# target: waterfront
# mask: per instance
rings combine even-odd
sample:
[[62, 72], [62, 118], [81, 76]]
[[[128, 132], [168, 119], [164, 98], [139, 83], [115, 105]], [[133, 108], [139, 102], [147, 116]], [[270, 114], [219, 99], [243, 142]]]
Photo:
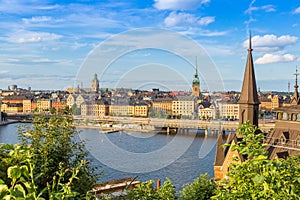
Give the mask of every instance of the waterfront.
[[[216, 136], [212, 136], [204, 137], [204, 133], [197, 133], [198, 137], [188, 136], [189, 135], [177, 136], [171, 135], [143, 133], [124, 133], [120, 132], [114, 133], [108, 135], [100, 134], [98, 129], [78, 129], [81, 130], [79, 137], [87, 142], [87, 148], [92, 151], [94, 158], [107, 158], [109, 154], [101, 149], [105, 144], [110, 143], [126, 151], [136, 153], [143, 153], [147, 156], [147, 153], [158, 151], [163, 149], [170, 144], [176, 139], [179, 144], [183, 144], [178, 148], [191, 142], [187, 149], [178, 159], [174, 159], [168, 166], [161, 168], [158, 165], [157, 170], [141, 173], [124, 172], [107, 166], [96, 159], [94, 159], [94, 164], [101, 166], [100, 171], [103, 170], [104, 172], [99, 181], [105, 181], [127, 177], [133, 177], [138, 176], [138, 180], [143, 181], [151, 179], [155, 180], [159, 179], [163, 180], [167, 177], [171, 179], [178, 190], [180, 189], [183, 184], [190, 183], [202, 173], [207, 172], [212, 178], [213, 174], [213, 166], [215, 151]], [[21, 124], [12, 124], [0, 127], [0, 143], [15, 143], [17, 140], [17, 126]], [[145, 169], [152, 164], [153, 160], [142, 159], [137, 162]], [[159, 165], [169, 158], [161, 154], [159, 157], [159, 162], [155, 164]], [[174, 148], [171, 154], [177, 152]], [[129, 163], [134, 167], [134, 163]], [[126, 160], [122, 160], [122, 162], [126, 162]]]

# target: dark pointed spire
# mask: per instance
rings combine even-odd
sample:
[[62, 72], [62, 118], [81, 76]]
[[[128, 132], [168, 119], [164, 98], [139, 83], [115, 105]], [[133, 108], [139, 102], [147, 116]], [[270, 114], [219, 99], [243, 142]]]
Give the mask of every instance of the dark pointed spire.
[[294, 75], [296, 76], [295, 85], [295, 86], [293, 87], [298, 88], [298, 74], [299, 76], [298, 70], [296, 65], [296, 73]]
[[300, 101], [299, 97], [298, 88], [299, 87], [298, 84], [298, 77], [299, 75], [298, 70], [296, 65], [296, 73], [294, 73], [295, 77], [294, 93], [292, 98], [291, 100], [291, 104], [294, 105], [298, 105], [300, 104], [299, 99]]
[[258, 96], [254, 68], [252, 53], [251, 33], [249, 31], [249, 43], [247, 60], [245, 69], [243, 82], [242, 89], [239, 102], [240, 106], [240, 114], [239, 119], [240, 123], [243, 123], [248, 120], [254, 125], [258, 126], [258, 107], [260, 103]]
[[242, 88], [240, 100], [239, 102], [242, 103], [255, 104], [260, 104], [257, 92], [256, 80], [255, 75], [253, 62], [252, 53], [251, 34], [251, 32], [249, 38], [249, 43], [247, 61], [246, 66], [244, 74], [244, 78]]
[[253, 49], [252, 48], [252, 44], [251, 39], [252, 41], [251, 32], [249, 29], [249, 44], [248, 51], [252, 51]]

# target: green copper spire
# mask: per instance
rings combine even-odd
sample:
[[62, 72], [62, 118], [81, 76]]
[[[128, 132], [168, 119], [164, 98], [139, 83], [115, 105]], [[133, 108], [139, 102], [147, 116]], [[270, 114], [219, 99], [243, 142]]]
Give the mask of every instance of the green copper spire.
[[198, 75], [198, 71], [197, 60], [197, 56], [196, 58], [196, 62], [195, 73], [194, 78], [192, 84], [193, 86], [197, 86], [200, 85], [200, 81]]

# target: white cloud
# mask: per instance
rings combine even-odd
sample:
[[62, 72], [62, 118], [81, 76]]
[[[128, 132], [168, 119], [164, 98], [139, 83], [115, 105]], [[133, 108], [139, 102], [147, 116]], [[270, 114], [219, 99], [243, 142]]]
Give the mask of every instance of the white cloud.
[[227, 34], [229, 32], [227, 31], [215, 31], [203, 30], [199, 32], [198, 35], [203, 36], [211, 37], [218, 36], [222, 36]]
[[9, 36], [8, 41], [14, 43], [33, 43], [47, 41], [57, 40], [61, 38], [63, 36], [52, 33], [44, 32], [38, 32], [24, 31], [20, 31]]
[[39, 11], [56, 10], [60, 8], [60, 6], [56, 4], [48, 4], [48, 2], [46, 1], [40, 0], [42, 1], [30, 0], [25, 1], [19, 0], [2, 0], [0, 3], [0, 11], [4, 13], [14, 13], [18, 14], [23, 13], [29, 13], [29, 14], [34, 12]]
[[299, 59], [297, 56], [290, 54], [278, 55], [280, 54], [264, 54], [266, 55], [262, 55], [264, 56], [259, 58], [255, 61], [255, 64], [267, 64], [274, 63], [287, 62], [291, 62], [295, 61]]
[[194, 24], [198, 24], [202, 26], [204, 26], [209, 25], [209, 24], [214, 22], [215, 18], [216, 17], [211, 16], [203, 17], [201, 18], [189, 13], [182, 12], [176, 13], [178, 12], [173, 11], [165, 18], [164, 22], [167, 27], [170, 27], [179, 25]]
[[265, 12], [275, 12], [276, 10], [274, 6], [272, 5], [265, 5], [263, 6], [258, 7], [252, 6], [250, 6], [245, 12], [246, 14], [250, 14], [254, 11], [258, 11], [261, 10]]
[[22, 21], [27, 24], [32, 23], [48, 22], [52, 20], [52, 17], [46, 16], [35, 16], [37, 17], [26, 18], [22, 18]]
[[0, 74], [6, 74], [10, 71], [7, 70], [0, 70]]
[[177, 25], [184, 24], [189, 23], [187, 24], [195, 23], [195, 22], [197, 19], [194, 15], [186, 13], [177, 13], [173, 11], [165, 18], [164, 22], [167, 27], [175, 26]]
[[296, 14], [300, 14], [300, 6], [294, 10], [293, 13]]
[[231, 31], [213, 31], [207, 30], [197, 27], [190, 27], [189, 29], [181, 30], [183, 31], [177, 30], [177, 32], [183, 35], [192, 36], [192, 37], [195, 36], [202, 36], [209, 37], [222, 36], [227, 34]]
[[201, 25], [205, 26], [209, 24], [214, 22], [215, 21], [215, 17], [211, 16], [207, 16], [209, 17], [204, 17], [198, 20], [198, 24]]
[[[272, 34], [267, 34], [269, 35], [259, 36], [258, 35], [253, 37], [252, 38], [252, 44], [255, 49], [255, 50], [259, 51], [264, 52], [278, 51], [284, 49], [286, 46], [295, 44], [296, 42], [297, 44], [298, 39], [297, 37], [288, 35], [283, 35], [279, 37]], [[247, 40], [243, 42], [243, 46], [247, 48], [248, 46], [248, 40]]]
[[163, 10], [192, 10], [196, 9], [204, 4], [206, 4], [210, 2], [210, 0], [153, 0], [155, 1], [154, 6], [156, 9]]

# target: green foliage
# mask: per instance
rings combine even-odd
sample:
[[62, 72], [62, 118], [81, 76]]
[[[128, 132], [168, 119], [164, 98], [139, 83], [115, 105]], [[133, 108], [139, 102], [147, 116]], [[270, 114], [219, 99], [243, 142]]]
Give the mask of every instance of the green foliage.
[[78, 108], [76, 104], [74, 104], [71, 109], [73, 114], [76, 115], [80, 115], [81, 114], [81, 110], [80, 105]]
[[244, 155], [248, 155], [249, 159], [240, 164], [232, 164], [231, 169], [228, 174], [229, 178], [228, 180], [223, 180], [220, 185], [213, 199], [288, 199], [299, 199], [300, 193], [300, 155], [292, 157], [289, 157], [285, 160], [281, 159], [273, 160], [268, 159], [264, 150], [264, 145], [262, 145], [262, 135], [254, 133], [257, 129], [247, 122], [239, 127], [239, 134], [243, 135], [243, 140], [236, 145], [233, 149], [238, 149], [239, 152]]
[[254, 159], [246, 161], [239, 165], [234, 167], [229, 173], [229, 180], [222, 183], [222, 185], [217, 192], [215, 199], [299, 199], [300, 193], [300, 155], [294, 157], [290, 157], [285, 160], [269, 160], [262, 157], [258, 157]]
[[264, 150], [266, 145], [261, 143], [263, 142], [264, 137], [262, 133], [257, 127], [253, 125], [248, 121], [244, 122], [246, 123], [240, 125], [238, 129], [237, 136], [242, 137], [242, 140], [232, 147], [232, 150], [238, 150], [240, 154], [245, 155], [250, 159], [257, 158], [255, 157], [261, 156], [259, 157], [264, 156], [267, 158], [267, 152]]
[[168, 178], [166, 178], [166, 180], [163, 185], [158, 191], [157, 189], [157, 192], [159, 199], [169, 200], [173, 200], [176, 199], [175, 196], [176, 192], [175, 187], [172, 183], [172, 181]]
[[133, 200], [163, 200], [161, 199], [168, 200], [175, 200], [176, 198], [175, 193], [176, 195], [175, 187], [170, 179], [167, 178], [162, 187], [159, 188], [161, 189], [156, 190], [153, 186], [153, 180], [147, 181], [149, 182], [144, 182], [140, 183], [137, 187], [132, 190], [128, 191], [128, 195], [127, 195], [126, 199]]
[[[39, 200], [43, 200], [46, 193], [48, 194], [48, 199], [53, 200], [72, 199], [78, 195], [71, 187], [73, 180], [77, 179], [77, 176], [80, 170], [86, 163], [83, 161], [75, 168], [68, 170], [61, 168], [60, 169], [53, 178], [50, 186], [48, 182], [43, 188], [38, 188], [35, 181], [39, 175], [34, 174], [35, 168], [31, 147], [22, 146], [18, 145], [13, 146], [11, 145], [5, 145], [0, 147], [3, 153], [6, 148], [7, 157], [15, 157], [22, 158], [18, 164], [14, 165], [8, 167], [7, 172], [7, 177], [10, 181], [9, 185], [4, 181], [0, 179], [0, 199], [16, 199]], [[64, 184], [62, 181], [67, 173], [70, 173], [70, 177]]]
[[[64, 169], [73, 169], [80, 165], [83, 160], [87, 160], [88, 153], [84, 148], [84, 143], [75, 138], [77, 133], [73, 124], [73, 119], [71, 115], [57, 114], [48, 118], [44, 116], [35, 116], [32, 126], [20, 127], [19, 134], [23, 146], [31, 146], [30, 151], [31, 151], [33, 163], [35, 167], [34, 170], [35, 183], [40, 193], [43, 187], [44, 188], [46, 183], [53, 183], [53, 177], [57, 177], [57, 173]], [[84, 195], [90, 190], [92, 186], [99, 177], [95, 174], [96, 167], [92, 167], [90, 163], [87, 163], [82, 166], [76, 174], [77, 178], [72, 180], [73, 184], [70, 187], [79, 194]], [[65, 172], [60, 180], [63, 184], [68, 183], [73, 174]]]
[[186, 184], [180, 193], [181, 193], [181, 197], [180, 195], [179, 199], [184, 200], [203, 200], [210, 199], [215, 193], [216, 189], [216, 185], [213, 179], [212, 179], [206, 174], [201, 174], [199, 178], [195, 179], [193, 183], [189, 184]]

